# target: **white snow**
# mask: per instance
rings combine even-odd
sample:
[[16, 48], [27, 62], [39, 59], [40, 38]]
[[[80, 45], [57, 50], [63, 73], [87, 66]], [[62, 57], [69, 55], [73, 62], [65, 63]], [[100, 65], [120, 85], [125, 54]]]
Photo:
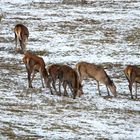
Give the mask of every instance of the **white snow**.
[[[123, 73], [123, 69], [126, 65], [131, 64], [139, 65], [140, 60], [139, 53], [139, 44], [126, 42], [125, 38], [131, 29], [139, 28], [140, 22], [140, 1], [129, 1], [130, 3], [123, 1], [110, 1], [110, 3], [105, 1], [93, 1], [93, 4], [81, 5], [72, 5], [60, 4], [61, 1], [57, 0], [34, 0], [0, 0], [1, 9], [5, 16], [1, 21], [0, 44], [0, 56], [1, 60], [0, 68], [1, 79], [0, 92], [0, 138], [5, 139], [11, 139], [6, 133], [7, 131], [15, 136], [15, 138], [51, 139], [80, 139], [84, 140], [101, 139], [111, 139], [115, 140], [122, 139], [140, 140], [140, 100], [131, 100], [127, 82]], [[46, 68], [49, 63], [67, 63], [73, 67], [78, 61], [87, 61], [92, 63], [103, 64], [103, 63], [120, 64], [120, 67], [113, 67], [105, 70], [114, 81], [117, 87], [118, 97], [106, 98], [106, 89], [104, 85], [101, 85], [101, 89], [103, 96], [99, 96], [97, 91], [96, 82], [90, 79], [90, 80], [83, 81], [83, 89], [85, 94], [79, 98], [74, 99], [50, 94], [49, 90], [40, 88], [41, 86], [41, 82], [38, 75], [33, 83], [36, 88], [32, 89], [27, 89], [27, 75], [25, 67], [22, 62], [23, 55], [14, 53], [14, 34], [12, 30], [17, 23], [24, 23], [29, 29], [30, 35], [28, 45], [28, 50], [37, 51], [45, 51], [47, 54], [42, 56], [46, 63]], [[1, 66], [2, 63], [11, 64], [9, 68]], [[17, 74], [14, 70], [13, 64], [15, 64], [17, 69]], [[6, 39], [3, 42], [2, 38]], [[43, 7], [40, 6], [42, 2]], [[140, 92], [138, 89], [138, 95]]]

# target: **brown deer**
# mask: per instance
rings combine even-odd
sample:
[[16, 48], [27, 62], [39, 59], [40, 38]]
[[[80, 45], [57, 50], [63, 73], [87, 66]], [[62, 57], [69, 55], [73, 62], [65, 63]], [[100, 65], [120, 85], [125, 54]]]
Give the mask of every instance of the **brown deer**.
[[82, 81], [83, 80], [89, 77], [90, 78], [92, 78], [97, 81], [97, 85], [99, 93], [99, 95], [101, 95], [99, 86], [99, 82], [105, 85], [106, 85], [106, 89], [107, 89], [108, 96], [110, 96], [108, 88], [109, 88], [113, 95], [115, 96], [117, 95], [116, 92], [116, 87], [113, 82], [109, 77], [105, 71], [101, 66], [86, 62], [80, 62], [76, 64], [76, 69], [79, 75], [81, 83]]
[[137, 83], [140, 83], [140, 68], [136, 66], [132, 65], [129, 65], [124, 69], [124, 73], [128, 81], [129, 85], [129, 89], [131, 94], [131, 98], [133, 99], [132, 90], [133, 83], [135, 83], [135, 96], [137, 99]]
[[[49, 77], [47, 71], [45, 67], [45, 63], [43, 59], [43, 58], [40, 57], [32, 53], [28, 52], [27, 52], [24, 54], [23, 61], [26, 67], [28, 75], [28, 84], [29, 88], [32, 88], [32, 82], [34, 78], [36, 73], [39, 72], [41, 77], [42, 87], [44, 87], [43, 80], [44, 78], [45, 85], [51, 90], [49, 83]], [[32, 78], [31, 76], [32, 74]]]
[[[52, 86], [56, 93], [58, 93], [58, 92], [56, 88], [56, 82], [58, 78], [59, 69], [61, 65], [59, 64], [51, 64], [53, 65], [49, 65], [48, 68], [48, 73], [51, 79], [50, 84], [52, 83]], [[61, 85], [61, 81], [59, 79], [59, 94], [61, 94], [61, 88], [60, 90]]]
[[82, 87], [81, 83], [80, 83], [78, 75], [76, 71], [69, 66], [67, 65], [61, 65], [61, 67], [59, 69], [58, 73], [58, 77], [61, 82], [62, 84], [63, 82], [64, 91], [64, 95], [68, 95], [67, 90], [66, 91], [67, 85], [68, 85], [73, 95], [73, 99], [77, 98], [76, 97], [76, 96], [80, 96], [79, 97], [83, 94]]
[[25, 53], [26, 51], [26, 47], [29, 35], [29, 32], [27, 27], [22, 24], [17, 24], [14, 29], [15, 37], [15, 43], [17, 50], [18, 48], [18, 44], [19, 42], [22, 52]]
[[70, 67], [66, 65], [54, 64], [53, 64], [49, 66], [48, 69], [49, 74], [51, 77], [53, 87], [57, 93], [55, 85], [57, 79], [59, 79], [59, 92], [61, 95], [61, 84], [63, 85], [64, 91], [64, 95], [68, 96], [66, 95], [68, 95], [67, 91], [66, 87], [67, 88], [68, 85], [73, 95], [74, 100], [76, 97], [77, 96], [81, 96], [79, 95], [83, 94], [81, 83], [80, 84], [79, 79], [76, 71]]

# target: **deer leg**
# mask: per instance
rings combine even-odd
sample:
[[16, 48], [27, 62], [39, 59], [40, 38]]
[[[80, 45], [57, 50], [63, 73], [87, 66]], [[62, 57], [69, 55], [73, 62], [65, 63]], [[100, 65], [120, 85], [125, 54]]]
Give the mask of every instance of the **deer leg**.
[[26, 46], [24, 40], [22, 40], [24, 39], [20, 40], [20, 44], [22, 52], [25, 53], [26, 52], [26, 48], [25, 50]]
[[29, 88], [33, 88], [32, 85], [31, 77], [31, 73], [27, 68], [28, 78], [28, 86]]
[[49, 88], [52, 95], [53, 95], [53, 93], [51, 87]]
[[53, 96], [53, 92], [51, 88], [51, 78], [49, 76], [47, 80], [45, 80], [47, 86], [50, 90], [50, 91]]
[[23, 51], [23, 41], [19, 39], [20, 46], [22, 51]]
[[77, 90], [75, 88], [73, 94], [73, 99], [75, 99], [77, 94]]
[[131, 99], [133, 99], [132, 90], [132, 83], [129, 83], [129, 88], [131, 95]]
[[43, 77], [41, 73], [41, 78], [42, 88], [45, 88], [43, 81]]
[[56, 80], [54, 78], [52, 81], [53, 90], [54, 89], [57, 94], [58, 92], [56, 88]]
[[[43, 74], [41, 69], [40, 67], [39, 71], [41, 79], [42, 87], [44, 88], [43, 78]], [[34, 78], [36, 72], [35, 71], [34, 69], [33, 77], [31, 78]]]
[[[133, 84], [135, 80], [135, 73], [132, 73], [130, 79], [132, 80], [128, 80], [129, 84], [129, 88], [131, 95], [131, 99], [133, 99], [132, 90]], [[137, 91], [137, 88], [136, 89]], [[135, 90], [135, 92], [136, 92], [136, 91]]]
[[31, 73], [30, 76], [31, 78], [30, 81], [31, 84], [35, 76], [36, 72], [35, 71], [31, 72], [33, 73], [31, 77]]
[[73, 87], [71, 82], [69, 85], [72, 93], [73, 95], [73, 99], [75, 99], [78, 93], [78, 89]]
[[101, 95], [100, 91], [99, 82], [97, 80], [97, 86], [99, 94], [100, 95]]
[[24, 48], [23, 46], [23, 52], [25, 53], [26, 52], [26, 48], [28, 39], [27, 36], [24, 40], [23, 44]]
[[106, 84], [106, 88], [107, 90], [108, 96], [110, 96], [109, 91], [107, 86]]
[[52, 79], [49, 75], [48, 77], [44, 77], [44, 81], [45, 81], [46, 88], [49, 88], [50, 91], [53, 96], [53, 92], [51, 86]]
[[26, 44], [24, 42], [22, 48], [23, 53], [26, 53]]
[[71, 92], [74, 96], [74, 91], [72, 85], [72, 83], [70, 81], [69, 84], [68, 84]]
[[19, 47], [17, 46], [18, 44], [18, 38], [16, 34], [15, 35], [15, 43], [16, 49]]
[[64, 96], [68, 96], [67, 89], [66, 91], [67, 83], [65, 80], [63, 83], [64, 92]]
[[61, 86], [62, 82], [60, 78], [59, 80], [59, 94], [61, 95], [62, 94], [61, 90]]
[[135, 96], [137, 100], [137, 82], [135, 82]]

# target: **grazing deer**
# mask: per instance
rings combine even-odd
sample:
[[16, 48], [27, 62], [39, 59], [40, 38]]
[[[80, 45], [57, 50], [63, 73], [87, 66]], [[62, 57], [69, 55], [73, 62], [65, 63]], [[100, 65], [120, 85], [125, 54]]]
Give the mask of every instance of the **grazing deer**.
[[90, 78], [92, 78], [97, 81], [97, 85], [99, 93], [99, 95], [101, 95], [99, 86], [99, 82], [105, 85], [106, 85], [106, 87], [108, 95], [110, 95], [109, 92], [108, 88], [109, 88], [113, 95], [116, 96], [116, 87], [113, 82], [109, 77], [105, 71], [101, 66], [86, 62], [80, 62], [76, 64], [76, 69], [79, 75], [81, 83], [82, 81], [83, 80], [89, 77]]
[[124, 69], [124, 73], [128, 81], [129, 85], [129, 89], [131, 94], [131, 98], [133, 99], [132, 90], [133, 83], [135, 83], [135, 96], [137, 99], [137, 83], [140, 83], [140, 68], [136, 66], [132, 65], [129, 65]]
[[67, 90], [66, 91], [67, 85], [68, 85], [73, 95], [74, 100], [76, 97], [77, 96], [81, 96], [79, 95], [83, 94], [82, 87], [79, 81], [79, 79], [76, 71], [74, 70], [70, 67], [66, 65], [54, 64], [50, 65], [48, 68], [48, 72], [51, 78], [53, 87], [57, 93], [57, 91], [55, 85], [57, 79], [59, 79], [59, 92], [61, 95], [61, 84], [63, 85], [64, 91], [64, 95], [68, 95]]
[[64, 95], [68, 95], [66, 88], [67, 88], [67, 85], [69, 85], [69, 87], [73, 95], [73, 99], [77, 98], [75, 97], [78, 96], [80, 97], [82, 93], [83, 95], [82, 87], [81, 83], [80, 83], [78, 75], [76, 71], [67, 65], [61, 65], [58, 71], [58, 77], [61, 82], [62, 84], [63, 82], [64, 94]]
[[17, 50], [18, 48], [18, 41], [21, 47], [22, 52], [25, 53], [26, 51], [26, 47], [29, 35], [29, 32], [27, 27], [22, 24], [17, 24], [14, 29], [15, 37], [15, 43]]
[[[49, 77], [47, 71], [45, 67], [45, 63], [43, 59], [43, 58], [40, 57], [32, 53], [28, 52], [27, 52], [24, 54], [23, 61], [26, 66], [27, 71], [28, 75], [28, 84], [29, 88], [32, 88], [32, 82], [34, 78], [36, 73], [39, 72], [41, 77], [42, 87], [44, 87], [43, 80], [44, 78], [44, 81], [47, 87], [51, 90], [49, 83]], [[31, 79], [31, 75], [32, 73], [32, 77]]]

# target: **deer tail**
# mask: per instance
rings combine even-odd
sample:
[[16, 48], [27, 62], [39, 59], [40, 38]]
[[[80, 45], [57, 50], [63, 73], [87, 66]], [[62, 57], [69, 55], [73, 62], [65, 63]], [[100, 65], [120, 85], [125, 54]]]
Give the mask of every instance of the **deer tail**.
[[14, 31], [18, 39], [19, 38], [21, 41], [21, 28], [15, 28]]

